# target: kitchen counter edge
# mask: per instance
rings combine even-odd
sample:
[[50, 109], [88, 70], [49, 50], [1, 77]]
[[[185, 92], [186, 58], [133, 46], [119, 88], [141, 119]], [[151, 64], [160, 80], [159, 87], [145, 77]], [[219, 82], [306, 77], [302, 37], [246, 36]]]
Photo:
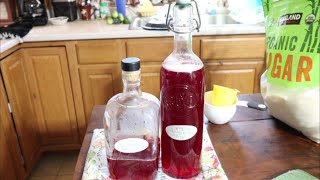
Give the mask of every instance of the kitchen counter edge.
[[[106, 25], [104, 21], [75, 21], [62, 26], [56, 26], [50, 25], [34, 27], [23, 39], [19, 38], [7, 40], [0, 40], [0, 54], [11, 48], [21, 43], [26, 42], [33, 42], [56, 41], [80, 40], [99, 39], [106, 39], [129, 38], [140, 38], [163, 37], [172, 37], [174, 32], [163, 31], [141, 30], [128, 30], [129, 25]], [[265, 34], [265, 27], [260, 25], [254, 25], [234, 24], [232, 25], [218, 25], [202, 26], [199, 32], [193, 32], [193, 36], [220, 35], [259, 34]]]

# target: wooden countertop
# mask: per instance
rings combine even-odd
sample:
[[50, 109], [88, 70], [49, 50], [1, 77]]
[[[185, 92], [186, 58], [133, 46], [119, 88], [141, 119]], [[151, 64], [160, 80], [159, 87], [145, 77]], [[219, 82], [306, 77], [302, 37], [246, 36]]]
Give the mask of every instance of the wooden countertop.
[[[275, 177], [290, 170], [297, 169], [301, 169], [317, 177], [320, 177], [320, 145], [313, 142], [305, 137], [300, 133], [270, 116], [267, 111], [260, 111], [243, 107], [237, 107], [237, 111], [231, 122], [223, 125], [215, 125], [210, 123], [206, 125], [211, 140], [219, 158], [223, 168], [230, 180], [237, 179], [270, 179]], [[86, 135], [81, 148], [74, 174], [74, 179], [81, 179], [87, 153], [90, 144], [94, 129], [103, 127], [102, 119], [105, 106], [97, 106], [93, 108], [91, 119], [88, 126]], [[239, 100], [252, 100], [258, 102], [263, 102], [262, 98], [260, 94], [252, 95], [240, 95]]]

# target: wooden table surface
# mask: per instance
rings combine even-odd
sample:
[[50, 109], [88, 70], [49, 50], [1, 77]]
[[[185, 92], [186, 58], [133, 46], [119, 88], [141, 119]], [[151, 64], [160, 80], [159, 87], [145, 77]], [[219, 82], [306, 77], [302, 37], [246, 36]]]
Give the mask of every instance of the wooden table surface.
[[[260, 111], [238, 106], [237, 111], [231, 122], [223, 125], [215, 125], [210, 123], [206, 125], [211, 140], [224, 170], [230, 180], [234, 180], [242, 179], [251, 180], [270, 179], [275, 177], [290, 170], [297, 169], [301, 169], [319, 178], [320, 176], [320, 145], [315, 143], [308, 139], [298, 132], [270, 116], [267, 111]], [[75, 169], [74, 179], [81, 179], [87, 153], [90, 144], [94, 129], [103, 127], [102, 118], [106, 106], [95, 106], [92, 112], [91, 119], [88, 125], [86, 135], [83, 142]], [[252, 95], [240, 95], [239, 100], [251, 100], [262, 103], [263, 101], [260, 94]]]

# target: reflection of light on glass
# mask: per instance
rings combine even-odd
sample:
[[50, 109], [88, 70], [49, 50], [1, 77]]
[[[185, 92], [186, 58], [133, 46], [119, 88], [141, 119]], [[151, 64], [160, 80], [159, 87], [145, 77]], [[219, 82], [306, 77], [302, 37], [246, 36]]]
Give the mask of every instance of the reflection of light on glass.
[[41, 3], [41, 1], [40, 0], [36, 0], [37, 4], [37, 7], [39, 7]]

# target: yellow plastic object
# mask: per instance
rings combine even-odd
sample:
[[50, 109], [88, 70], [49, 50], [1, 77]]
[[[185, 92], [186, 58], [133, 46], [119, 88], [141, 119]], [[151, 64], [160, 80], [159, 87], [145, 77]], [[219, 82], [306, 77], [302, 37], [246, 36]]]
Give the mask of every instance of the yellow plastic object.
[[236, 111], [236, 107], [238, 100], [236, 97], [234, 104], [230, 106], [213, 106], [211, 102], [213, 94], [213, 91], [207, 91], [205, 94], [204, 113], [206, 117], [207, 117], [209, 121], [215, 124], [222, 124], [226, 123], [231, 120], [234, 115]]
[[139, 7], [139, 12], [141, 15], [142, 16], [152, 16], [157, 14], [157, 11], [150, 1], [147, 1]]
[[212, 93], [211, 103], [215, 106], [230, 106], [234, 104], [237, 99], [237, 95], [239, 92], [239, 90], [221, 86], [217, 85], [213, 85], [213, 95]]
[[[209, 104], [213, 106], [214, 106], [212, 100], [213, 100], [213, 91], [207, 91], [205, 94], [204, 99], [205, 103]], [[236, 97], [232, 105], [234, 105], [238, 103], [238, 98]]]

